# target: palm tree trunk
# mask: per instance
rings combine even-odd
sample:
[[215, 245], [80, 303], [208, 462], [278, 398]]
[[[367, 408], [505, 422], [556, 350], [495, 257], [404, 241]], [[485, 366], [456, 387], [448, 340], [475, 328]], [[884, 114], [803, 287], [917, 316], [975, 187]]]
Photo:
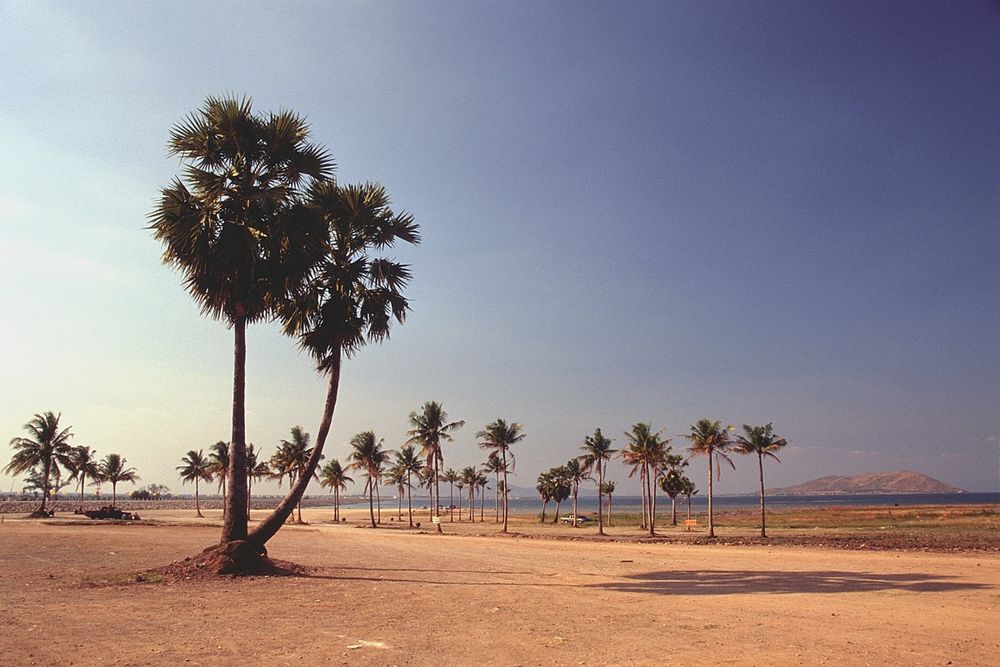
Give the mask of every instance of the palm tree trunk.
[[485, 492], [486, 488], [481, 486], [480, 491], [480, 522], [484, 522], [484, 514], [485, 496]]
[[574, 483], [573, 488], [573, 514], [574, 518], [573, 525], [574, 528], [579, 528], [578, 513], [578, 483]]
[[597, 459], [596, 464], [597, 464], [598, 478], [599, 501], [598, 506], [599, 527], [598, 534], [604, 536], [603, 503], [603, 468], [601, 459]]
[[763, 470], [763, 461], [762, 454], [758, 451], [760, 483], [760, 501], [761, 523], [761, 537], [766, 537], [766, 529], [765, 524], [766, 520], [765, 515], [765, 494]]
[[651, 467], [651, 471], [649, 475], [647, 475], [647, 482], [650, 487], [650, 508], [649, 531], [649, 536], [655, 536], [656, 499], [656, 484], [657, 470], [655, 465]]
[[413, 528], [412, 498], [412, 488], [410, 472], [407, 470], [407, 490], [408, 512], [408, 523], [410, 528]]
[[449, 482], [449, 512], [450, 522], [454, 522], [454, 498], [453, 494], [454, 488], [454, 482]]
[[200, 511], [199, 490], [199, 482], [197, 477], [195, 478], [196, 492], [196, 517], [204, 517]]
[[248, 471], [247, 480], [247, 490], [246, 499], [247, 517], [249, 522], [250, 516], [251, 506], [251, 502], [252, 480], [253, 476]]
[[499, 523], [499, 471], [495, 471], [495, 523]]
[[42, 498], [41, 505], [38, 511], [40, 512], [44, 512], [46, 507], [46, 503], [49, 491], [49, 481], [51, 465], [51, 455], [45, 455], [43, 462]]
[[612, 526], [612, 494], [608, 493], [608, 526]]
[[402, 499], [405, 489], [401, 488], [397, 488], [398, 493], [397, 498], [397, 521], [401, 522], [402, 514]]
[[229, 451], [230, 466], [228, 472], [228, 484], [231, 491], [224, 506], [223, 529], [221, 539], [222, 543], [246, 539], [248, 534], [248, 518], [247, 503], [244, 494], [247, 479], [245, 435], [245, 381], [246, 359], [246, 320], [244, 315], [234, 319], [234, 371], [232, 417], [232, 435]]
[[117, 482], [116, 481], [112, 481], [113, 489], [112, 507], [116, 507], [116, 486]]
[[688, 495], [686, 496], [687, 500], [687, 519], [691, 519], [691, 497], [692, 496]]
[[677, 525], [676, 506], [676, 496], [671, 496], [671, 525], [675, 526]]
[[504, 533], [508, 532], [508, 495], [509, 497], [506, 458], [506, 449], [502, 450], [503, 462], [503, 478], [504, 483], [503, 494], [503, 531]]
[[646, 484], [645, 485], [646, 469], [644, 464], [640, 469], [640, 484], [642, 499], [642, 512], [641, 529], [645, 529], [646, 527], [648, 515], [648, 502]]
[[[334, 352], [334, 361], [329, 371], [330, 378], [323, 416], [317, 436], [316, 442], [306, 466], [305, 472], [271, 514], [250, 534], [250, 539], [257, 545], [261, 547], [280, 529], [302, 497], [322, 456], [322, 450], [329, 432], [336, 403], [339, 387], [341, 364], [340, 349]], [[238, 486], [233, 484], [233, 476], [230, 477], [230, 505], [237, 494], [236, 490], [245, 488], [245, 455], [244, 458], [244, 476]], [[246, 499], [239, 497], [239, 503], [244, 506]]]
[[554, 524], [558, 523], [560, 512], [561, 501], [557, 499], [556, 503], [554, 517], [552, 521], [553, 525]]
[[543, 505], [541, 515], [540, 523], [544, 524], [545, 523], [546, 515], [546, 511], [547, 505], [549, 501], [547, 499], [543, 499]]
[[440, 442], [435, 443], [434, 466], [434, 481], [436, 501], [433, 506], [434, 515], [437, 516], [438, 520], [436, 524], [436, 532], [441, 533], [443, 532], [440, 520], [440, 494], [439, 483], [440, 479], [438, 462], [437, 458], [440, 452]]
[[373, 528], [377, 527], [374, 511], [374, 495], [373, 484], [370, 476], [367, 485], [367, 489], [369, 497], [370, 514], [371, 526]]
[[81, 474], [80, 495], [80, 506], [82, 510], [82, 505], [84, 501], [84, 492], [86, 476], [85, 473]]
[[715, 538], [714, 529], [713, 500], [713, 485], [712, 462], [712, 457], [713, 453], [710, 448], [708, 456], [708, 469], [709, 473], [708, 480], [708, 514], [709, 530], [708, 537]]
[[381, 525], [381, 507], [380, 488], [379, 479], [377, 476], [373, 482], [376, 501], [377, 503], [377, 523]]
[[334, 489], [334, 499], [335, 503], [334, 512], [334, 521], [339, 523], [339, 489], [335, 484]]

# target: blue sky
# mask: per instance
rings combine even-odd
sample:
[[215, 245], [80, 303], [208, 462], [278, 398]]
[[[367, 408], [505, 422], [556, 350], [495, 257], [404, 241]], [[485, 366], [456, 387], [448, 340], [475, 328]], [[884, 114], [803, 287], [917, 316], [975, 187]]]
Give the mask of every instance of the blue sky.
[[[421, 225], [425, 243], [397, 255], [413, 265], [412, 315], [387, 344], [365, 350], [348, 364], [328, 454], [344, 458], [351, 434], [373, 428], [393, 449], [403, 442], [407, 414], [432, 398], [469, 423], [445, 453], [447, 465], [466, 466], [482, 459], [473, 434], [498, 416], [522, 423], [529, 437], [518, 446], [517, 485], [531, 487], [539, 471], [566, 461], [598, 425], [624, 445], [623, 431], [639, 420], [681, 435], [701, 416], [736, 424], [772, 422], [793, 444], [766, 475], [776, 487], [824, 476], [910, 468], [974, 491], [1000, 490], [1000, 267], [1000, 5], [983, 2], [540, 3], [98, 3], [0, 2], [0, 281], [0, 434], [12, 439], [35, 411], [60, 410], [81, 444], [126, 456], [147, 481], [182, 489], [173, 469], [186, 451], [229, 437], [232, 332], [200, 315], [144, 226], [159, 191], [181, 168], [165, 149], [169, 129], [211, 94], [247, 94], [260, 111], [290, 108], [308, 117], [315, 138], [334, 154], [341, 181], [378, 180]], [[296, 423], [315, 433], [325, 391], [307, 359], [271, 325], [257, 325], [249, 337], [248, 438], [269, 453]], [[744, 459], [718, 483], [721, 493], [754, 490], [754, 462]], [[611, 473], [628, 490], [623, 470]]]

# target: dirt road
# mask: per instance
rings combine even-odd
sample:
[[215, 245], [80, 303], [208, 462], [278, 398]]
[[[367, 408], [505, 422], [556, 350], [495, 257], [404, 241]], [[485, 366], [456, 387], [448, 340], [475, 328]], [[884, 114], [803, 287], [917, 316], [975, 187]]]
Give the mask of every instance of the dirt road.
[[1000, 559], [994, 554], [869, 553], [793, 547], [602, 543], [432, 534], [319, 523], [283, 529], [269, 546], [272, 556], [311, 567], [307, 577], [134, 583], [134, 574], [193, 554], [218, 539], [218, 527], [180, 524], [163, 515], [161, 525], [91, 525], [74, 522], [6, 521], [0, 528], [0, 592], [6, 621], [0, 635], [0, 656], [6, 665], [222, 665], [229, 664], [306, 665], [325, 664], [418, 665], [805, 664], [995, 665], [1000, 653]]

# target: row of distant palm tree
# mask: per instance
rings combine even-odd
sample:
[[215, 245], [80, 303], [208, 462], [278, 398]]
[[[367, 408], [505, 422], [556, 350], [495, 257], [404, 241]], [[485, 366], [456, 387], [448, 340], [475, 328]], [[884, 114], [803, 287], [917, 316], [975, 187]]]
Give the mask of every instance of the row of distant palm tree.
[[[642, 515], [641, 526], [651, 536], [655, 535], [657, 486], [671, 498], [671, 523], [677, 525], [676, 498], [681, 495], [687, 496], [690, 516], [690, 497], [697, 492], [694, 483], [682, 473], [691, 457], [705, 455], [709, 465], [708, 490], [708, 507], [709, 537], [715, 537], [713, 479], [720, 475], [720, 462], [724, 461], [735, 469], [735, 465], [728, 455], [732, 451], [742, 454], [756, 454], [758, 458], [760, 487], [761, 536], [766, 536], [765, 492], [763, 470], [764, 458], [780, 461], [775, 453], [788, 444], [786, 439], [775, 434], [771, 423], [761, 426], [743, 425], [743, 433], [732, 439], [733, 426], [723, 428], [721, 422], [703, 419], [692, 426], [685, 438], [689, 440], [688, 457], [672, 453], [670, 438], [663, 435], [663, 430], [654, 430], [649, 423], [636, 423], [626, 434], [626, 447], [618, 453], [623, 462], [631, 468], [630, 477], [638, 476], [641, 490]], [[573, 517], [577, 516], [577, 499], [580, 482], [597, 476], [599, 519], [598, 530], [603, 536], [603, 496], [607, 490], [604, 474], [607, 463], [617, 451], [611, 448], [611, 441], [598, 429], [584, 439], [583, 455], [570, 459], [566, 464], [541, 473], [536, 487], [543, 503], [541, 519], [544, 523], [548, 502], [556, 502], [556, 522], [559, 503], [573, 496]]]
[[129, 467], [125, 458], [113, 452], [98, 460], [96, 451], [88, 446], [74, 446], [70, 444], [72, 427], [60, 428], [61, 415], [50, 411], [35, 415], [23, 428], [29, 433], [29, 437], [16, 437], [9, 441], [14, 450], [12, 460], [3, 470], [9, 474], [27, 474], [41, 490], [41, 504], [36, 513], [45, 514], [47, 500], [64, 471], [69, 472], [68, 483], [76, 482], [80, 490], [80, 500], [82, 505], [86, 483], [99, 486], [103, 482], [112, 483], [112, 506], [116, 503], [117, 484], [123, 482], [134, 482], [140, 479], [135, 468]]

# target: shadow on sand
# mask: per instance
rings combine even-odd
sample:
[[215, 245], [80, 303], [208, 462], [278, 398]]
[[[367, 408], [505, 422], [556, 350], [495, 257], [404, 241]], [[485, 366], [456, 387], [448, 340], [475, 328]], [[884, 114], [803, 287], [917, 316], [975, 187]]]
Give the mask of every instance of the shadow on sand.
[[935, 592], [992, 588], [989, 584], [964, 581], [941, 575], [917, 573], [891, 574], [839, 571], [761, 571], [739, 570], [682, 570], [650, 572], [624, 575], [622, 581], [587, 585], [591, 587], [623, 592], [648, 593], [667, 595], [721, 595], [734, 594], [847, 593], [889, 590], [920, 592]]

